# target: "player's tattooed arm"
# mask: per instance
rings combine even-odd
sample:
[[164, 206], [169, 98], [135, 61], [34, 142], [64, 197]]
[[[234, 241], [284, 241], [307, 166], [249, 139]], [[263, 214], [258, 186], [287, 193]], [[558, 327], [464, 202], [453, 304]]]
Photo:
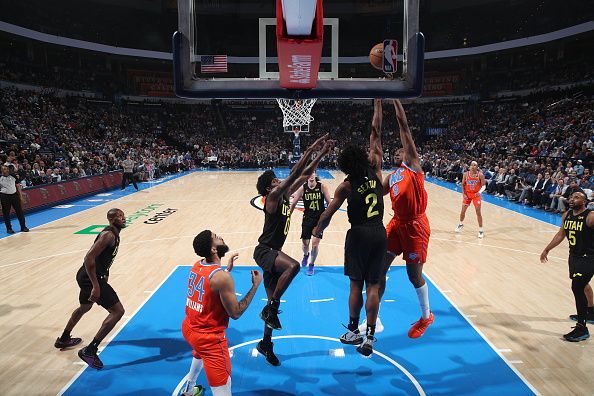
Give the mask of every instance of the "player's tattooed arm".
[[235, 292], [234, 282], [232, 277], [229, 273], [222, 271], [217, 272], [211, 279], [211, 289], [219, 292], [220, 298], [223, 305], [230, 318], [235, 320], [240, 318], [252, 301], [258, 287], [262, 280], [262, 276], [260, 271], [251, 271], [252, 281], [252, 286], [246, 295], [238, 302]]

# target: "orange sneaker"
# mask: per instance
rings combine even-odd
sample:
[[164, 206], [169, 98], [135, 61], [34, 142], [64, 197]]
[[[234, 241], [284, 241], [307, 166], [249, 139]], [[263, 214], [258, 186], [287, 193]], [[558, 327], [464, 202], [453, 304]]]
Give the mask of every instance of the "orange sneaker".
[[418, 338], [422, 336], [425, 332], [428, 327], [434, 322], [434, 316], [431, 311], [429, 318], [425, 319], [421, 317], [418, 321], [413, 324], [408, 333], [408, 338]]

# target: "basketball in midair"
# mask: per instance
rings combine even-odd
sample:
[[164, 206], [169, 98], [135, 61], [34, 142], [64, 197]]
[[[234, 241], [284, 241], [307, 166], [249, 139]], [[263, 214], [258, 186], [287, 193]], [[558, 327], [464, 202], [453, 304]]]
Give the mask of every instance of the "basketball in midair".
[[370, 62], [373, 67], [379, 70], [383, 70], [383, 43], [378, 43], [372, 48], [370, 52], [369, 57]]

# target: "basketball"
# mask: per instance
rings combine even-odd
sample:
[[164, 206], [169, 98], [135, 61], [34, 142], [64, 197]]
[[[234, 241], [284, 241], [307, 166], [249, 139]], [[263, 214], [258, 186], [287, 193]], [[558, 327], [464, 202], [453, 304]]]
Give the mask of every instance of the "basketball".
[[371, 64], [375, 69], [382, 70], [383, 68], [383, 43], [378, 43], [370, 50], [369, 59]]

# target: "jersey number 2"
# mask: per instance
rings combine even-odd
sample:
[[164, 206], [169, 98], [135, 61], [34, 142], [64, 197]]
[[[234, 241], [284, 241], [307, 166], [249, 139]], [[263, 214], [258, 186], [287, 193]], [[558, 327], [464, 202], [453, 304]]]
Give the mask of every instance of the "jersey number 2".
[[378, 201], [377, 195], [374, 193], [370, 193], [372, 194], [368, 194], [365, 198], [365, 203], [369, 205], [367, 213], [367, 218], [370, 218], [374, 216], [379, 215], [379, 211], [377, 210], [374, 211], [373, 208], [377, 205]]
[[198, 301], [201, 302], [203, 298], [204, 292], [204, 279], [203, 275], [196, 283], [197, 274], [193, 272], [191, 272], [189, 278], [188, 293], [187, 291], [188, 297], [192, 297], [196, 291], [197, 292], [199, 293], [198, 297]]

